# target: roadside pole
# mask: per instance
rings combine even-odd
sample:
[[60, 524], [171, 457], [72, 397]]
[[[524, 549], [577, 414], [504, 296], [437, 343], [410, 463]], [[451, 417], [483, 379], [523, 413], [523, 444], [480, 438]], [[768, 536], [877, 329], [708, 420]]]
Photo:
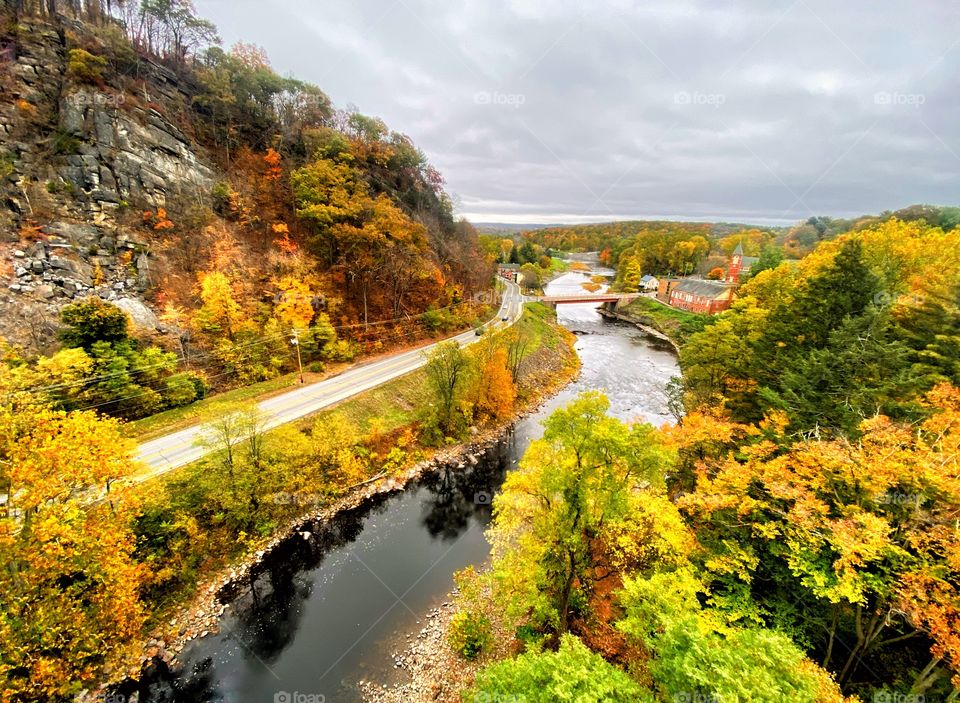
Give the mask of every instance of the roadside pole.
[[299, 339], [299, 333], [295, 328], [293, 331], [293, 338], [290, 343], [296, 348], [299, 374], [299, 382], [303, 385], [304, 380]]

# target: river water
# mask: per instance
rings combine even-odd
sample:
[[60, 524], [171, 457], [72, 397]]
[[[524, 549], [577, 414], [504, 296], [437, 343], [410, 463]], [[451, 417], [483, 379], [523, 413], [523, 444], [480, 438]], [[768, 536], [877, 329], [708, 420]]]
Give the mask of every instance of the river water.
[[[423, 626], [419, 619], [445, 599], [452, 586], [451, 574], [467, 566], [484, 564], [490, 551], [483, 535], [491, 517], [490, 500], [531, 441], [542, 434], [541, 420], [585, 390], [603, 390], [610, 399], [611, 413], [625, 420], [640, 420], [659, 425], [670, 421], [664, 386], [679, 371], [674, 356], [628, 324], [603, 321], [593, 305], [563, 305], [558, 308], [558, 321], [578, 335], [577, 350], [582, 362], [582, 375], [534, 414], [518, 422], [510, 438], [493, 447], [471, 468], [442, 470], [395, 494], [378, 497], [324, 525], [315, 525], [308, 540], [297, 536], [276, 549], [253, 575], [251, 584], [238, 590], [221, 622], [220, 633], [193, 642], [180, 656], [181, 665], [174, 674], [162, 668], [149, 671], [140, 684], [140, 701], [155, 703], [286, 703], [294, 701], [358, 701], [356, 685], [361, 679], [387, 684], [403, 674], [394, 668], [392, 654], [402, 647], [402, 636]], [[547, 285], [548, 294], [582, 292], [583, 274], [567, 273]]]

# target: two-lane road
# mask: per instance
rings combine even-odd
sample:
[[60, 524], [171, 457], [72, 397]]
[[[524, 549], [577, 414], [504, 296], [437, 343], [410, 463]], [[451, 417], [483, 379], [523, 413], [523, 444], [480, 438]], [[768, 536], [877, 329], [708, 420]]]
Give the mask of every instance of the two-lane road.
[[[417, 349], [397, 354], [378, 361], [355, 366], [337, 376], [272, 397], [257, 404], [265, 416], [268, 429], [296, 420], [425, 366], [429, 354], [438, 344], [434, 343]], [[202, 428], [198, 425], [140, 444], [136, 459], [149, 468], [133, 477], [134, 481], [143, 481], [198, 460], [211, 450], [199, 445]], [[523, 300], [519, 287], [514, 283], [505, 280], [506, 287], [496, 320], [489, 322], [488, 326], [500, 323], [510, 325], [517, 321], [522, 314]], [[479, 338], [473, 329], [444, 341], [453, 340], [464, 346], [471, 344]]]

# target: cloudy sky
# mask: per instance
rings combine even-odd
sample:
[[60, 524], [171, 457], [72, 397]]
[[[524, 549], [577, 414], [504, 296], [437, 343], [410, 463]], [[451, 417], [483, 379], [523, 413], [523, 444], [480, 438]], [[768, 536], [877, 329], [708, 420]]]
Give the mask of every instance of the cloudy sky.
[[571, 222], [660, 217], [767, 223], [791, 222], [817, 214], [843, 216], [893, 209], [917, 202], [960, 204], [960, 4], [957, 0], [593, 0], [197, 0], [198, 12], [216, 22], [227, 46], [241, 39], [264, 46], [276, 70], [318, 84], [340, 108], [352, 105], [412, 137], [444, 175], [460, 212], [476, 222]]

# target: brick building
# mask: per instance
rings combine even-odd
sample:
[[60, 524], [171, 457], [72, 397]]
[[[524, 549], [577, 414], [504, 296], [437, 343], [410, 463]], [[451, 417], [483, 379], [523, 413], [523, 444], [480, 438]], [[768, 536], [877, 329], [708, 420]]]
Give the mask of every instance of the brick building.
[[669, 291], [669, 304], [674, 307], [691, 312], [710, 315], [718, 313], [729, 308], [732, 302], [735, 287], [729, 283], [725, 282], [705, 280], [686, 279], [674, 282]]

